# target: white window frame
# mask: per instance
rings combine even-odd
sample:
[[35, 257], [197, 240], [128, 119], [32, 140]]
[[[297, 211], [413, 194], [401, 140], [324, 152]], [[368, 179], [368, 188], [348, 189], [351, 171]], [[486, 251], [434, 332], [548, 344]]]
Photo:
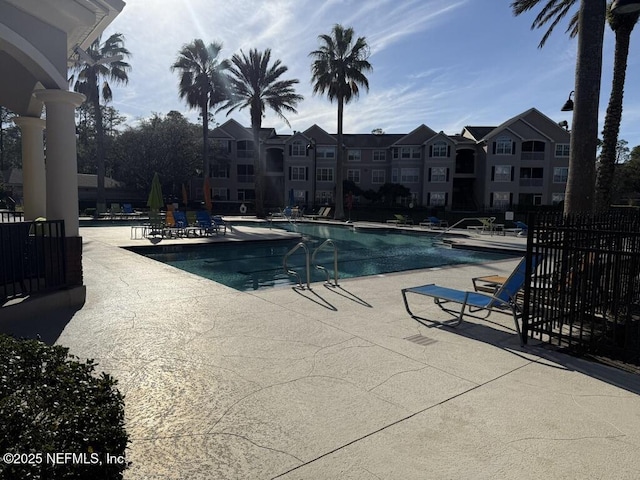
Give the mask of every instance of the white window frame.
[[373, 150], [372, 155], [372, 161], [375, 162], [382, 162], [386, 161], [386, 151], [384, 150]]
[[509, 207], [510, 204], [511, 192], [493, 192], [493, 208], [500, 208]]
[[439, 142], [435, 142], [432, 146], [432, 154], [431, 156], [435, 158], [444, 158], [448, 157], [448, 145], [446, 142], [442, 141], [437, 141]]
[[291, 156], [294, 157], [302, 157], [306, 156], [306, 145], [302, 142], [300, 140], [296, 140], [292, 142], [291, 147]]
[[347, 180], [353, 181], [355, 184], [359, 184], [361, 176], [360, 175], [360, 169], [348, 169], [347, 172], [347, 177], [346, 175]]
[[496, 155], [513, 155], [513, 142], [511, 138], [507, 136], [501, 136], [496, 139]]
[[560, 184], [566, 184], [568, 179], [568, 167], [554, 167], [553, 178], [553, 183]]
[[302, 166], [292, 166], [291, 169], [291, 181], [305, 181], [307, 180], [306, 175], [307, 170], [306, 167]]
[[333, 203], [333, 192], [329, 190], [316, 190], [315, 195], [315, 201], [318, 203], [325, 204], [329, 204]]
[[558, 192], [554, 192], [551, 197], [552, 205], [556, 205], [563, 202], [565, 199], [565, 193]]
[[447, 167], [431, 167], [431, 183], [446, 183], [447, 181]]
[[349, 162], [360, 162], [361, 160], [361, 150], [359, 149], [349, 149], [347, 153], [349, 157], [347, 157]]
[[494, 182], [511, 182], [512, 166], [510, 165], [496, 165], [494, 168]]
[[316, 170], [316, 181], [323, 182], [334, 182], [334, 168], [330, 167], [318, 167]]
[[570, 144], [560, 143], [559, 143], [555, 145], [555, 157], [560, 158], [568, 158], [570, 155]]
[[214, 199], [217, 197], [218, 200], [228, 200], [227, 195], [227, 188], [212, 188], [212, 198]]
[[408, 167], [406, 168], [400, 168], [400, 183], [403, 184], [420, 183], [420, 168], [414, 167]]
[[336, 156], [336, 151], [335, 147], [320, 146], [316, 146], [316, 158], [321, 159], [319, 158], [328, 159], [334, 159]]
[[372, 175], [372, 184], [376, 184], [377, 185], [386, 183], [386, 171], [383, 169], [372, 169], [371, 173]]
[[429, 197], [429, 206], [445, 206], [446, 200], [446, 192], [430, 192]]

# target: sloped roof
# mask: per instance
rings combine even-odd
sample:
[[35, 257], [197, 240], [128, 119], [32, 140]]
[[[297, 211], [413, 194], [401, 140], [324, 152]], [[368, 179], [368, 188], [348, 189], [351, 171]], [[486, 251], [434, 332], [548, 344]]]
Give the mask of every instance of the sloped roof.
[[394, 143], [400, 145], [422, 145], [423, 143], [437, 134], [435, 131], [423, 124], [422, 124], [411, 132], [403, 136]]
[[385, 149], [390, 147], [404, 137], [404, 134], [383, 134], [379, 135], [371, 134], [344, 134], [343, 137], [344, 144], [348, 147], [357, 148], [376, 148]]
[[471, 134], [476, 141], [480, 141], [484, 139], [488, 134], [496, 128], [495, 126], [465, 126], [464, 129], [470, 134]]

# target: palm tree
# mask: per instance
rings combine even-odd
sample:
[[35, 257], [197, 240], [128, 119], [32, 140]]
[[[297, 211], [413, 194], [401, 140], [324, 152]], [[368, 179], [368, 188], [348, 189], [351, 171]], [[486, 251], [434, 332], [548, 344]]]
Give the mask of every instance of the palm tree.
[[[100, 103], [101, 96], [106, 104], [112, 99], [112, 91], [108, 82], [109, 80], [118, 84], [128, 84], [128, 73], [132, 66], [123, 60], [131, 55], [124, 45], [124, 36], [120, 33], [114, 33], [102, 44], [101, 37], [97, 38], [86, 51], [90, 59], [74, 67], [78, 78], [75, 84], [74, 90], [85, 95], [87, 103], [91, 105], [95, 118], [96, 138], [97, 198], [96, 206], [98, 214], [106, 211], [106, 196], [104, 183], [105, 171], [104, 128]], [[101, 81], [102, 88], [98, 89]]]
[[608, 22], [615, 35], [614, 66], [611, 93], [604, 121], [602, 149], [600, 156], [600, 163], [597, 174], [596, 193], [596, 208], [605, 210], [612, 202], [612, 188], [617, 157], [618, 137], [622, 114], [622, 107], [628, 55], [629, 51], [630, 36], [640, 16], [639, 12], [624, 14], [613, 14], [609, 11], [607, 16]]
[[293, 86], [298, 83], [299, 79], [283, 80], [278, 79], [289, 69], [278, 60], [269, 65], [271, 58], [271, 49], [266, 49], [263, 53], [255, 49], [250, 49], [248, 57], [242, 50], [231, 58], [230, 77], [232, 93], [226, 104], [217, 110], [229, 109], [227, 115], [236, 110], [241, 110], [249, 106], [254, 147], [254, 165], [256, 204], [256, 216], [265, 217], [264, 204], [265, 188], [263, 174], [264, 170], [262, 161], [259, 135], [266, 106], [271, 109], [290, 126], [283, 112], [297, 113], [296, 106], [304, 98], [300, 95], [295, 93]]
[[364, 87], [369, 90], [368, 80], [364, 73], [372, 70], [372, 65], [368, 62], [369, 50], [365, 37], [358, 37], [354, 42], [354, 32], [351, 27], [345, 28], [341, 25], [335, 24], [330, 35], [325, 34], [319, 35], [320, 47], [309, 54], [313, 58], [312, 69], [313, 93], [326, 93], [331, 103], [336, 99], [338, 106], [337, 126], [338, 130], [338, 143], [336, 159], [336, 176], [335, 219], [344, 219], [343, 176], [343, 123], [344, 105], [359, 96], [359, 88]]
[[[610, 204], [613, 173], [615, 167], [619, 128], [621, 122], [623, 94], [631, 32], [638, 20], [639, 13], [619, 14], [612, 14], [609, 9], [606, 19], [616, 36], [612, 88], [604, 124], [600, 167], [598, 171], [596, 198], [596, 207], [603, 208]], [[595, 161], [591, 162], [593, 147], [597, 140], [586, 143], [579, 138], [575, 138], [582, 129], [580, 124], [573, 126], [571, 156], [581, 157], [588, 159], [590, 163], [580, 162], [580, 172], [573, 168], [575, 175], [580, 175], [580, 181], [575, 181], [576, 177], [570, 173], [571, 185], [567, 184], [567, 196], [573, 191], [572, 197], [586, 199], [591, 199]], [[551, 24], [538, 46], [542, 47], [554, 28], [576, 3], [576, 0], [546, 0], [547, 2], [532, 24], [532, 28], [540, 28], [551, 21]], [[585, 55], [588, 66], [593, 65], [593, 60], [602, 55], [602, 36], [592, 28], [585, 29], [587, 35], [592, 36], [592, 40], [587, 42], [592, 50]], [[542, 3], [542, 0], [516, 0], [511, 5], [516, 16]], [[597, 98], [599, 94], [594, 88], [599, 88], [598, 72], [594, 68], [592, 78], [584, 81], [587, 88], [582, 93]], [[601, 22], [602, 11], [597, 2], [590, 2], [587, 11], [594, 14], [593, 26]], [[574, 38], [579, 32], [579, 10], [572, 16], [567, 31]], [[597, 117], [597, 108], [591, 112], [574, 112], [574, 117], [579, 122], [589, 121], [589, 115]], [[573, 209], [570, 198], [566, 205], [565, 211]], [[572, 202], [587, 206], [583, 201]], [[582, 207], [578, 210], [587, 210]]]
[[228, 96], [227, 80], [225, 72], [230, 66], [228, 60], [219, 60], [218, 56], [222, 48], [222, 43], [214, 42], [206, 46], [201, 39], [196, 39], [189, 44], [185, 44], [180, 51], [175, 62], [171, 67], [172, 72], [178, 70], [180, 75], [179, 90], [180, 98], [185, 99], [189, 107], [199, 109], [202, 117], [202, 132], [203, 144], [202, 155], [204, 178], [208, 178], [210, 174], [210, 168], [208, 158], [208, 145], [209, 113], [210, 109], [226, 100]]

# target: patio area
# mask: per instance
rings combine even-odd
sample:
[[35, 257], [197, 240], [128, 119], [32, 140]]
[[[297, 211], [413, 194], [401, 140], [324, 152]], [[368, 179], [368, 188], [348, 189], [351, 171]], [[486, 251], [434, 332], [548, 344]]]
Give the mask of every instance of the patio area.
[[[129, 227], [81, 228], [86, 303], [79, 311], [61, 310], [56, 315], [13, 327], [69, 347], [72, 354], [99, 361], [99, 368], [115, 376], [125, 397], [128, 432], [132, 440], [127, 459], [133, 463], [124, 478], [132, 479], [289, 478], [293, 479], [458, 478], [601, 478], [634, 479], [640, 477], [640, 381], [637, 376], [534, 346], [521, 347], [508, 315], [492, 314], [492, 322], [469, 320], [456, 329], [424, 327], [409, 317], [402, 302], [401, 288], [430, 283], [471, 290], [471, 277], [489, 274], [503, 275], [514, 269], [517, 259], [485, 265], [460, 266], [344, 280], [338, 289], [313, 283], [313, 290], [299, 291], [285, 287], [244, 293], [148, 259], [119, 247], [143, 242], [131, 239]], [[436, 306], [425, 302], [421, 315], [436, 319], [446, 319]], [[483, 241], [522, 243], [522, 239], [500, 237]]]

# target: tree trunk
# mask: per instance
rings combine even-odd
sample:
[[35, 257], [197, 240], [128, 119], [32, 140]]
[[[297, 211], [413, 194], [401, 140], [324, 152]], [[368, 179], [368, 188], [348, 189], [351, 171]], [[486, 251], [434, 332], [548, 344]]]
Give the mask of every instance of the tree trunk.
[[615, 30], [615, 37], [614, 68], [611, 93], [606, 113], [603, 130], [603, 142], [600, 157], [600, 163], [597, 174], [596, 199], [596, 209], [605, 210], [612, 204], [612, 186], [617, 156], [617, 145], [622, 113], [625, 80], [631, 33], [638, 19], [638, 14], [633, 15], [620, 15], [627, 18], [617, 18], [613, 21], [621, 22]]
[[202, 132], [203, 140], [203, 160], [202, 158], [203, 166], [203, 178], [208, 178], [210, 175], [210, 167], [208, 159], [208, 114], [208, 110], [205, 105], [202, 107], [203, 125], [203, 134]]
[[96, 154], [97, 176], [97, 186], [96, 209], [96, 213], [98, 214], [106, 212], [105, 169], [104, 135], [104, 129], [101, 109], [100, 105], [98, 89], [96, 84], [95, 93], [93, 100], [93, 105], [95, 118], [96, 138]]
[[335, 177], [336, 181], [335, 194], [335, 209], [334, 218], [337, 220], [341, 220], [345, 218], [344, 211], [343, 184], [343, 122], [344, 100], [341, 96], [338, 99], [338, 116], [337, 120], [338, 132], [338, 143], [336, 155], [336, 173]]
[[605, 0], [581, 0], [579, 16], [578, 50], [577, 52], [574, 105], [570, 148], [569, 169], [564, 208], [564, 214], [587, 213], [593, 210], [595, 184], [595, 169], [598, 129], [598, 109], [601, 79], [603, 38], [604, 33], [606, 6]]
[[261, 125], [254, 122], [252, 122], [252, 128], [254, 147], [254, 173], [255, 195], [255, 202], [256, 216], [259, 218], [265, 218], [266, 216], [264, 202], [264, 175], [261, 154], [259, 135]]

